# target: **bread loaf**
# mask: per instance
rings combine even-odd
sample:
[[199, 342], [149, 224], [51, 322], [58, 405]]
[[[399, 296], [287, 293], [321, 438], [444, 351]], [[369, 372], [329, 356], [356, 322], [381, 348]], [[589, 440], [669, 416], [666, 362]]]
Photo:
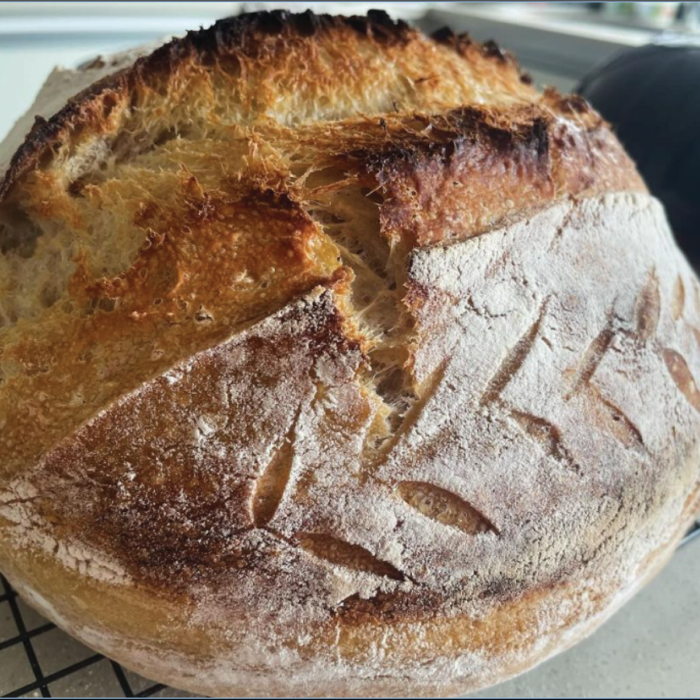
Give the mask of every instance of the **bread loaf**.
[[242, 15], [177, 39], [138, 59], [97, 60], [76, 72], [55, 72], [32, 111], [40, 114], [27, 136], [21, 122], [0, 154], [7, 166], [0, 195], [0, 568], [27, 601], [75, 637], [145, 676], [197, 693], [226, 696], [423, 696], [466, 693], [523, 671], [590, 633], [664, 564], [699, 503], [700, 287], [669, 233], [666, 218], [607, 125], [581, 98], [536, 90], [510, 54], [444, 30], [429, 38], [379, 12], [348, 18], [274, 12]]

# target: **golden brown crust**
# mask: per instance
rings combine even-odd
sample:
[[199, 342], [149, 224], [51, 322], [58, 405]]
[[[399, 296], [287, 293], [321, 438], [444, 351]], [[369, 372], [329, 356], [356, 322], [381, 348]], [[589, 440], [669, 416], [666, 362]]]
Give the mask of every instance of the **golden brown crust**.
[[203, 63], [222, 57], [234, 56], [256, 60], [268, 55], [270, 51], [280, 52], [300, 37], [310, 38], [319, 33], [329, 33], [348, 28], [361, 35], [383, 44], [404, 44], [413, 33], [404, 22], [392, 22], [384, 12], [372, 11], [366, 17], [358, 16], [347, 18], [315, 14], [310, 11], [300, 14], [294, 14], [284, 11], [250, 13], [221, 20], [208, 29], [188, 32], [184, 39], [176, 39], [136, 62], [132, 68], [101, 80], [71, 99], [65, 107], [49, 119], [38, 117], [23, 145], [13, 156], [9, 169], [0, 185], [0, 200], [4, 198], [16, 180], [24, 173], [38, 164], [43, 154], [61, 145], [62, 138], [74, 138], [74, 133], [87, 126], [98, 127], [109, 119], [111, 111], [122, 97], [177, 73], [183, 65], [195, 58]]
[[700, 287], [673, 244], [662, 213], [607, 125], [581, 98], [534, 90], [511, 55], [445, 31], [430, 39], [380, 13], [348, 19], [280, 12], [243, 15], [174, 41], [79, 94], [58, 114], [36, 123], [0, 186], [0, 566], [37, 607], [81, 639], [146, 674], [207, 694], [434, 693], [477, 688], [524, 669], [597, 624], [671, 551], [697, 491]]
[[[363, 359], [357, 343], [344, 336], [341, 319], [327, 292], [317, 300], [287, 308], [275, 318], [275, 325], [290, 331], [268, 335], [263, 328], [205, 353], [194, 362], [186, 386], [177, 391], [177, 373], [159, 377], [132, 397], [121, 401], [91, 423], [89, 430], [79, 431], [52, 450], [35, 477], [37, 486], [47, 494], [34, 502], [37, 511], [70, 541], [89, 531], [94, 546], [122, 565], [133, 581], [168, 595], [181, 589], [188, 592], [196, 582], [208, 581], [234, 569], [244, 576], [248, 567], [257, 568], [258, 556], [253, 548], [235, 546], [239, 537], [255, 523], [246, 505], [253, 497], [255, 465], [236, 456], [273, 440], [278, 427], [273, 422], [263, 396], [288, 386], [287, 402], [293, 400], [291, 393], [311, 388], [326, 365], [341, 365], [340, 374], [354, 374]], [[217, 448], [227, 453], [224, 459], [187, 448], [188, 439], [204, 440], [221, 420], [231, 425], [233, 444]], [[225, 378], [232, 385], [247, 376], [255, 377], [249, 388], [250, 396], [236, 395], [236, 403], [246, 409], [237, 416], [229, 416], [229, 398], [220, 394], [212, 380]], [[202, 417], [193, 427], [192, 410]], [[306, 357], [310, 368], [297, 358]], [[134, 467], [125, 473], [125, 463]]]
[[[372, 42], [382, 50], [397, 46], [427, 53], [424, 46], [415, 47], [419, 35], [402, 22], [393, 23], [384, 12], [375, 11], [364, 17], [345, 18], [314, 14], [310, 11], [297, 15], [281, 11], [248, 14], [219, 21], [209, 29], [190, 32], [182, 39], [177, 39], [135, 62], [133, 67], [101, 80], [72, 99], [67, 106], [48, 120], [39, 117], [20, 149], [15, 154], [0, 187], [0, 200], [6, 197], [12, 186], [22, 175], [40, 162], [44, 153], [64, 147], [66, 142], [79, 138], [84, 129], [108, 129], [113, 110], [126, 98], [134, 99], [142, 90], [168, 83], [194, 63], [205, 66], [233, 61], [243, 65], [251, 60], [263, 64], [287, 53], [289, 60], [300, 59], [319, 39], [319, 35], [331, 35], [334, 42], [340, 42], [339, 50], [352, 51], [360, 40]], [[539, 133], [520, 145], [541, 159], [548, 149], [542, 121], [555, 115], [567, 117], [576, 126], [604, 135], [608, 150], [613, 147], [619, 160], [611, 169], [623, 185], [636, 189], [643, 187], [633, 167], [600, 119], [579, 96], [560, 97], [551, 89], [542, 104], [547, 110], [534, 110], [529, 122]], [[453, 37], [449, 31], [434, 35], [435, 42], [451, 47], [464, 60], [470, 63], [480, 79], [495, 81], [511, 91], [510, 97], [525, 103], [532, 103], [536, 94], [528, 85], [519, 86], [518, 62], [491, 42], [481, 45], [463, 37]], [[494, 120], [500, 121], [501, 139], [518, 138], [521, 126], [516, 118], [512, 123], [503, 115], [468, 111], [463, 117], [447, 117], [452, 140], [461, 137], [479, 140], [479, 121], [487, 133]], [[558, 129], [555, 145], [573, 155], [587, 156], [593, 165], [601, 156], [573, 141], [574, 135]], [[416, 79], [416, 86], [428, 86], [427, 95], [438, 95], [441, 87], [441, 77], [428, 75]], [[583, 187], [574, 186], [572, 194], [595, 184], [595, 177]], [[607, 186], [603, 180], [601, 191]]]

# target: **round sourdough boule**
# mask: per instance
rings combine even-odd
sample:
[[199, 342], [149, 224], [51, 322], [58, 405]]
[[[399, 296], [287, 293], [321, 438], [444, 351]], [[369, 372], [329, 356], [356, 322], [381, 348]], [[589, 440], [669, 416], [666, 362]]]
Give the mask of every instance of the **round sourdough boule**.
[[139, 58], [98, 59], [76, 72], [55, 71], [33, 107], [34, 128], [21, 121], [0, 152], [0, 311], [0, 568], [27, 601], [68, 632], [143, 675], [183, 689], [212, 695], [419, 696], [461, 693], [503, 680], [562, 650], [595, 628], [665, 563], [698, 504], [700, 411], [700, 287], [673, 241], [664, 215], [605, 123], [579, 97], [537, 92], [509, 54], [443, 30], [430, 39], [379, 12], [348, 19], [278, 12], [244, 15], [187, 35]]

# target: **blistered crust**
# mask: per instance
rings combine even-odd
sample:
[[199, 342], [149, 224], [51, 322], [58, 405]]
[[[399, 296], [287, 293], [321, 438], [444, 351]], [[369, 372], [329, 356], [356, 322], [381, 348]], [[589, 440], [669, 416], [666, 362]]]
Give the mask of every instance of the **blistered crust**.
[[[471, 103], [497, 109], [533, 106], [533, 123], [539, 118], [540, 138], [521, 143], [542, 158], [548, 147], [542, 143], [542, 126], [551, 121], [555, 148], [589, 160], [588, 169], [600, 160], [602, 178], [590, 174], [573, 191], [599, 185], [604, 190], [606, 174], [633, 189], [644, 188], [633, 166], [601, 120], [582, 98], [547, 93], [544, 99], [521, 77], [516, 61], [490, 42], [482, 46], [463, 36], [447, 42], [440, 36], [432, 43], [402, 22], [393, 23], [383, 12], [372, 12], [366, 17], [345, 18], [315, 15], [309, 11], [299, 15], [279, 11], [245, 15], [220, 21], [208, 29], [188, 33], [186, 37], [172, 41], [127, 67], [103, 78], [70, 99], [66, 106], [50, 118], [39, 117], [13, 158], [0, 186], [0, 200], [7, 195], [17, 180], [53, 153], [85, 139], [91, 133], [108, 134], [117, 130], [125, 113], [143, 106], [144, 95], [153, 90], [168, 90], [199, 71], [246, 76], [248, 70], [262, 78], [262, 86], [237, 87], [244, 118], [251, 121], [275, 114], [278, 97], [298, 90], [309, 91], [308, 76], [315, 75], [307, 110], [282, 116], [281, 121], [310, 121], [415, 110], [429, 115], [439, 108]], [[510, 130], [517, 141], [519, 126], [517, 120], [511, 123], [506, 115], [471, 113], [469, 123], [500, 121], [505, 141]], [[397, 62], [391, 67], [367, 60], [365, 45]], [[362, 92], [362, 82], [390, 91], [385, 95]], [[320, 56], [316, 46], [346, 54], [347, 58]], [[279, 79], [278, 64], [290, 64], [286, 82]], [[584, 140], [595, 138], [600, 148], [589, 151]], [[468, 137], [478, 136], [472, 126], [463, 133]], [[296, 69], [302, 59], [306, 64], [303, 72]], [[313, 70], [323, 73], [323, 81]], [[454, 58], [445, 49], [454, 50]]]

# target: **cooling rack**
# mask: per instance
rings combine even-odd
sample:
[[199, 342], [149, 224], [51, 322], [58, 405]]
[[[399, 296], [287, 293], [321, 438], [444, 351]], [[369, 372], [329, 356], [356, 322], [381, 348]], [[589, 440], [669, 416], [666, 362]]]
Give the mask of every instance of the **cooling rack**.
[[[125, 670], [118, 664], [75, 643], [69, 636], [25, 606], [4, 577], [0, 576], [0, 613], [14, 622], [19, 633], [6, 639], [0, 638], [0, 697], [8, 698], [29, 697], [74, 697], [86, 696], [85, 690], [94, 690], [98, 683], [104, 690], [102, 696], [136, 698], [150, 697], [167, 690], [165, 686], [147, 681]], [[38, 641], [47, 639], [49, 634], [56, 636], [49, 641], [54, 647], [62, 645], [70, 647], [73, 654], [60, 655], [67, 659], [67, 664], [48, 663], [37, 649]], [[7, 686], [7, 673], [3, 671], [3, 657], [12, 651], [25, 659], [26, 665], [13, 658], [13, 668], [19, 669], [17, 687], [11, 688], [3, 687], [3, 681]], [[73, 661], [70, 657], [81, 657]]]
[[[141, 698], [156, 696], [167, 697], [193, 697], [159, 684], [154, 684], [124, 669], [118, 664], [88, 650], [33, 611], [26, 607], [4, 577], [0, 577], [0, 617], [4, 608], [9, 607], [9, 613], [5, 611], [6, 618], [14, 622], [18, 633], [3, 640], [2, 629], [0, 625], [0, 697], [8, 698], [29, 697], [86, 697], [86, 690], [93, 690], [93, 696], [112, 697]], [[84, 653], [82, 658], [67, 659], [66, 663], [56, 666], [55, 662], [47, 666], [37, 646], [51, 634], [56, 636], [56, 640], [50, 640], [50, 646], [66, 645]], [[15, 687], [3, 687], [3, 654], [11, 650], [23, 657], [26, 664], [24, 679], [17, 682]], [[680, 544], [680, 548], [700, 536], [700, 515]], [[22, 663], [12, 664], [22, 669]]]
[[679, 548], [682, 547], [690, 542], [700, 535], [700, 514], [698, 514], [698, 517], [679, 545]]

